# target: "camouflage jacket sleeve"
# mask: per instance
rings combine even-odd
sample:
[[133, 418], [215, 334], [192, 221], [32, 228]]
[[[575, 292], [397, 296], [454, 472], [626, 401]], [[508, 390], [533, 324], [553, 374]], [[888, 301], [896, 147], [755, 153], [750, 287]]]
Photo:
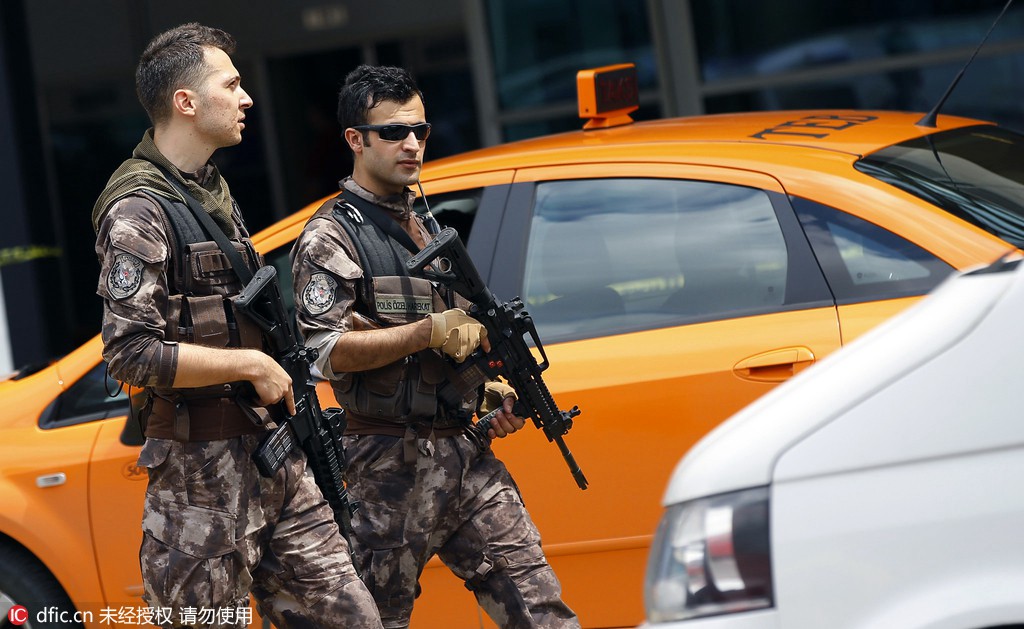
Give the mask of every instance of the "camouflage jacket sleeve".
[[154, 201], [141, 196], [129, 196], [115, 203], [100, 223], [95, 249], [102, 269], [96, 290], [104, 302], [102, 327], [103, 353], [113, 377], [135, 386], [170, 387], [174, 380], [178, 349], [175, 343], [165, 341], [165, 316], [168, 300], [168, 271], [170, 248], [161, 209]]
[[329, 206], [327, 215], [318, 212], [307, 224], [294, 245], [292, 257], [297, 326], [306, 344], [319, 350], [319, 358], [315, 366], [319, 376], [329, 379], [337, 379], [330, 365], [330, 352], [339, 336], [353, 329], [353, 308], [356, 298], [357, 285], [364, 272], [354, 260], [358, 260], [351, 242], [341, 226], [329, 215]]

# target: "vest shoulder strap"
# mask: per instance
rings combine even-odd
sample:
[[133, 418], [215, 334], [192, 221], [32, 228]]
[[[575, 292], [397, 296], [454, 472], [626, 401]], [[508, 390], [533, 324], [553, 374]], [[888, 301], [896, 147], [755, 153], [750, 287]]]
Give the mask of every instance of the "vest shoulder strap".
[[407, 275], [404, 262], [409, 255], [402, 250], [401, 255], [392, 244], [392, 239], [375, 224], [367, 222], [353, 216], [350, 205], [347, 205], [344, 199], [338, 199], [332, 210], [332, 216], [343, 228], [350, 237], [360, 257], [363, 266], [369, 268], [374, 276], [389, 275]]
[[364, 272], [361, 287], [363, 312], [376, 321], [377, 317], [373, 277], [400, 276], [409, 276], [404, 262], [412, 255], [403, 247], [399, 245], [375, 222], [366, 220], [364, 214], [347, 202], [344, 194], [339, 194], [334, 201], [331, 216], [344, 230], [353, 244]]
[[151, 198], [159, 203], [168, 219], [174, 232], [175, 246], [179, 259], [183, 259], [185, 248], [188, 244], [192, 244], [209, 240], [203, 229], [187, 206], [157, 194], [151, 194]]
[[[169, 239], [173, 250], [174, 286], [179, 291], [184, 284], [188, 246], [192, 244], [212, 241], [211, 237], [198, 221], [192, 210], [179, 200], [171, 199], [159, 194], [144, 193], [149, 198], [159, 204], [163, 211], [165, 225], [170, 225]], [[242, 260], [250, 274], [261, 264], [259, 255], [248, 238], [242, 238], [241, 242], [245, 250]], [[230, 255], [225, 251], [224, 256]]]

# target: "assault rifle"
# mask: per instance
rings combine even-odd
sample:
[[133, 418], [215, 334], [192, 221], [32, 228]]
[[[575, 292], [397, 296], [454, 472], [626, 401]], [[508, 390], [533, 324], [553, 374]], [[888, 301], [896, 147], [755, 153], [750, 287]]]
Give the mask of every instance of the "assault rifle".
[[252, 457], [262, 476], [272, 477], [283, 464], [292, 449], [298, 446], [304, 451], [318, 486], [330, 506], [342, 534], [351, 543], [352, 530], [351, 519], [355, 510], [343, 481], [343, 473], [346, 466], [342, 438], [346, 424], [344, 410], [340, 408], [321, 409], [310, 368], [318, 356], [317, 350], [299, 345], [291, 329], [280, 291], [275, 266], [261, 267], [240, 293], [232, 299], [236, 307], [252, 319], [263, 331], [269, 340], [273, 357], [291, 377], [296, 411], [295, 415], [289, 416], [283, 401], [276, 406], [278, 426], [265, 437]]
[[[581, 414], [577, 406], [565, 412], [558, 408], [540, 374], [550, 365], [532, 319], [519, 296], [510, 301], [499, 301], [483, 282], [456, 230], [446, 227], [418, 253], [407, 261], [407, 270], [444, 284], [470, 302], [469, 314], [485, 326], [491, 349], [487, 354], [479, 347], [465, 361], [454, 368], [454, 375], [450, 380], [461, 383], [463, 390], [501, 376], [515, 389], [518, 397], [513, 410], [519, 417], [529, 417], [559, 449], [579, 487], [586, 490], [588, 482], [562, 438], [572, 427], [574, 417]], [[480, 419], [470, 432], [481, 448], [486, 448], [489, 442], [487, 433], [496, 411]], [[538, 364], [525, 339], [528, 334], [542, 357], [542, 362]]]

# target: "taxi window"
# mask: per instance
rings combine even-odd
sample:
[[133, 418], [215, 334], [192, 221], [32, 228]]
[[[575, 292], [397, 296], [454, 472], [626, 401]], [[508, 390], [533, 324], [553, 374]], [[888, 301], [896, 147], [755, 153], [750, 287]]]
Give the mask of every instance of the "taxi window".
[[889, 231], [861, 219], [816, 202], [800, 198], [793, 198], [792, 202], [838, 304], [921, 295], [931, 290], [953, 271], [952, 267], [916, 245]]
[[[442, 228], [450, 227], [455, 229], [464, 243], [468, 245], [474, 220], [482, 198], [483, 188], [477, 188], [448, 193], [431, 195], [427, 199], [431, 213]], [[413, 210], [422, 214], [427, 210], [422, 197], [418, 197], [414, 204]]]
[[53, 428], [127, 414], [129, 409], [128, 397], [125, 391], [117, 381], [107, 375], [105, 362], [101, 362], [57, 397], [46, 409], [40, 419], [40, 426], [44, 428]]
[[720, 318], [729, 318], [778, 309], [785, 301], [788, 251], [768, 194], [758, 189], [701, 181], [625, 178], [545, 182], [537, 185], [525, 270], [524, 297], [544, 339], [586, 336]]

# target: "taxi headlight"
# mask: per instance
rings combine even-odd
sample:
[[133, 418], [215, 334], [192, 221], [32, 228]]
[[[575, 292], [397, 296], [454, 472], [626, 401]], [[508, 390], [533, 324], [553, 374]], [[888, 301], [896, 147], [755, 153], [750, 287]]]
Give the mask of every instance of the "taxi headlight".
[[661, 520], [651, 550], [645, 583], [645, 605], [648, 622], [663, 622], [772, 607], [772, 588], [768, 522], [769, 518], [768, 487], [762, 487], [713, 496], [671, 506]]

